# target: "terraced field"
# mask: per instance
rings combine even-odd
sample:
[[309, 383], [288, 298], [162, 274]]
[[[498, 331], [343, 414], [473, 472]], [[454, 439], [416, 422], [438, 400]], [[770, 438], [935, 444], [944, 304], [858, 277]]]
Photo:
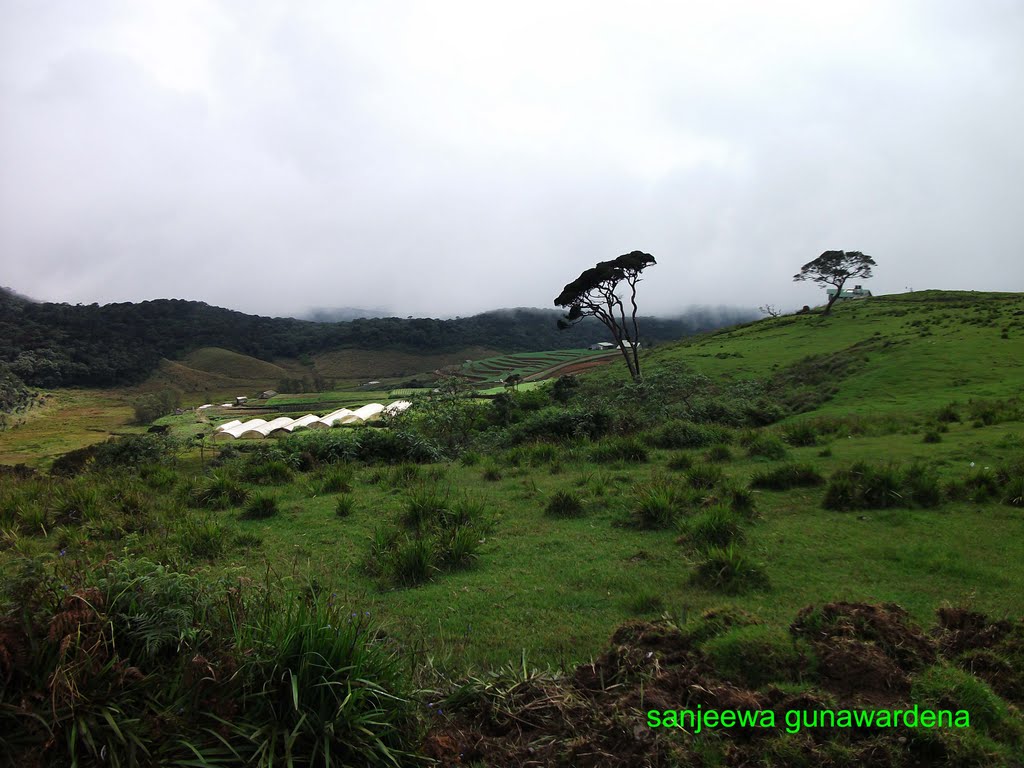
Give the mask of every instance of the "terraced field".
[[571, 349], [539, 352], [516, 353], [467, 362], [461, 368], [458, 373], [472, 383], [477, 384], [491, 383], [495, 385], [514, 373], [520, 375], [524, 381], [541, 380], [558, 375], [561, 370], [585, 362], [607, 362], [618, 356], [619, 351], [594, 351], [587, 349]]

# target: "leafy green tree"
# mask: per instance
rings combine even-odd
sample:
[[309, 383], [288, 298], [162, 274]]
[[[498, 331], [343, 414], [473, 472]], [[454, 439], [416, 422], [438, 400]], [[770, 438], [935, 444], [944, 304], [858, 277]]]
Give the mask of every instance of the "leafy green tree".
[[872, 268], [877, 265], [871, 257], [860, 252], [826, 251], [814, 260], [803, 265], [800, 272], [793, 276], [793, 281], [803, 281], [810, 280], [822, 286], [831, 285], [837, 289], [830, 297], [823, 314], [829, 314], [833, 305], [840, 296], [845, 282], [851, 278], [871, 278]]
[[[644, 268], [657, 263], [652, 255], [638, 251], [634, 251], [610, 261], [599, 262], [596, 266], [586, 270], [574, 281], [566, 285], [554, 302], [556, 306], [568, 308], [568, 313], [557, 323], [560, 329], [568, 328], [588, 316], [596, 317], [611, 333], [626, 362], [632, 378], [638, 382], [641, 378], [638, 349], [639, 345], [639, 333], [637, 323], [636, 287]], [[628, 287], [631, 313], [628, 321], [622, 297], [616, 293], [623, 282]]]

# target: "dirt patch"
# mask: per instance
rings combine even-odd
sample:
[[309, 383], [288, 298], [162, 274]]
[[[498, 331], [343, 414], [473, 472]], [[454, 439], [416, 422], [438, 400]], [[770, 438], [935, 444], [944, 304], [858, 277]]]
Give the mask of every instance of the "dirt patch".
[[873, 643], [903, 671], [910, 672], [934, 663], [936, 658], [935, 643], [918, 627], [910, 623], [907, 611], [894, 603], [875, 605], [859, 603], [835, 602], [818, 607], [810, 606], [801, 610], [790, 628], [792, 634], [805, 638], [817, 647], [831, 646], [838, 637]]
[[963, 608], [944, 607], [937, 610], [938, 624], [936, 634], [942, 654], [951, 657], [970, 650], [991, 648], [1007, 637], [1014, 626], [1010, 621], [991, 621], [983, 614]]

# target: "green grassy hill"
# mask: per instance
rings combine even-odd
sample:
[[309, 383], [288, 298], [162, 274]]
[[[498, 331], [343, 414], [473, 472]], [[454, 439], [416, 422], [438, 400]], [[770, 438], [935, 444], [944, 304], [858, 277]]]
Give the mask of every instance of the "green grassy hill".
[[[875, 413], [881, 411], [921, 411], [936, 408], [953, 398], [1004, 397], [1024, 392], [1024, 294], [924, 291], [836, 304], [831, 317], [817, 314], [791, 315], [738, 326], [658, 348], [643, 355], [644, 374], [681, 370], [681, 366], [717, 379], [768, 379], [799, 362], [806, 371], [835, 371], [823, 377], [827, 386], [834, 384], [839, 389], [821, 412]], [[592, 374], [610, 383], [625, 376], [624, 367], [614, 366], [610, 370]]]
[[234, 379], [248, 379], [271, 380], [278, 379], [288, 374], [284, 368], [257, 358], [216, 347], [206, 347], [193, 351], [181, 361], [185, 366], [201, 371]]

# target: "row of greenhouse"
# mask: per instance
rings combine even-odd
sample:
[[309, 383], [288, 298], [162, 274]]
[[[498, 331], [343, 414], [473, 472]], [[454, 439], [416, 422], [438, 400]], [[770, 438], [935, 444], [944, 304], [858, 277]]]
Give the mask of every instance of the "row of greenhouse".
[[397, 401], [385, 406], [375, 402], [354, 410], [342, 408], [320, 417], [314, 414], [308, 414], [297, 419], [289, 417], [281, 417], [268, 421], [259, 417], [246, 421], [234, 420], [218, 426], [212, 438], [219, 442], [240, 439], [261, 439], [273, 436], [286, 435], [306, 429], [328, 429], [335, 426], [365, 424], [375, 422], [388, 415], [395, 415], [402, 412], [412, 405], [407, 401]]

